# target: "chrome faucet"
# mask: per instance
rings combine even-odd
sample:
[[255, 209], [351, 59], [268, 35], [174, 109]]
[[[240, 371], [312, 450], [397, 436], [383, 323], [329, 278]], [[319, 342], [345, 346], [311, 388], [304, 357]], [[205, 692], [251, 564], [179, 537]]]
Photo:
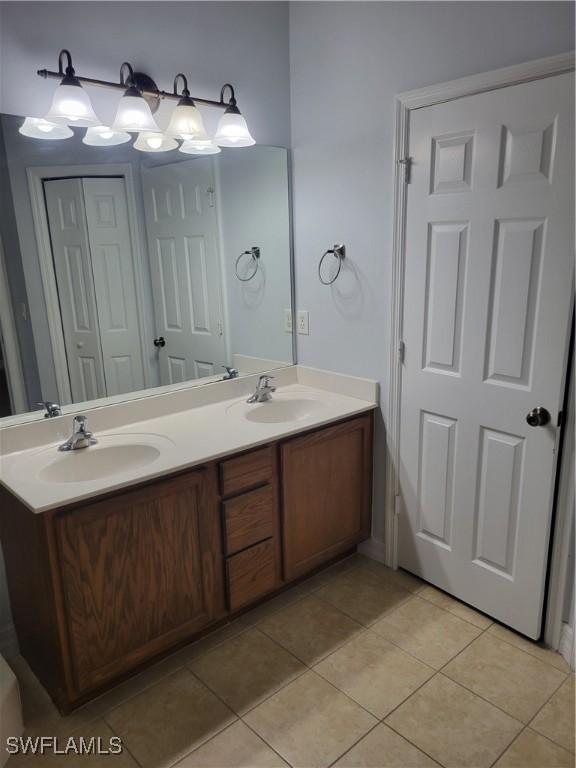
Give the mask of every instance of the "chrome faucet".
[[73, 417], [73, 433], [67, 441], [59, 446], [58, 451], [70, 451], [82, 449], [94, 445], [98, 442], [93, 433], [86, 429], [87, 417], [83, 415], [78, 415]]
[[56, 417], [61, 415], [61, 406], [57, 403], [50, 401], [41, 401], [36, 404], [46, 409], [45, 410], [44, 418], [51, 418]]
[[246, 403], [262, 403], [271, 400], [271, 393], [276, 391], [275, 387], [271, 385], [271, 380], [275, 377], [267, 375], [262, 375], [260, 377], [254, 394], [247, 399]]
[[232, 379], [237, 378], [239, 374], [238, 370], [233, 367], [232, 367], [224, 365], [220, 366], [226, 370], [226, 374], [222, 377], [222, 380], [228, 380]]

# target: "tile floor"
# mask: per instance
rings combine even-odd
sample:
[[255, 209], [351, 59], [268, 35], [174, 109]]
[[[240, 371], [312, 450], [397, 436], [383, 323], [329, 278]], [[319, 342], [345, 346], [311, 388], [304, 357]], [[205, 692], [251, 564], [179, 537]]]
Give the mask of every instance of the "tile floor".
[[325, 768], [413, 768], [439, 766], [450, 768], [568, 768], [574, 765], [574, 678], [561, 656], [532, 643], [415, 578], [356, 555], [305, 582], [174, 655], [65, 718], [59, 716], [48, 697], [21, 657], [12, 661], [21, 683], [28, 735], [121, 737], [125, 749], [119, 756], [9, 758], [8, 767], [33, 765], [57, 768], [116, 766], [120, 768], [281, 768]]

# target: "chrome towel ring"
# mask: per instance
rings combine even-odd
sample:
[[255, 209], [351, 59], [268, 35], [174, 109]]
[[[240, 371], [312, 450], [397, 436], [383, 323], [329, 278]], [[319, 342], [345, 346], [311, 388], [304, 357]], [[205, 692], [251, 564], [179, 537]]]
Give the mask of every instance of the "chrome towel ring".
[[[334, 283], [340, 274], [342, 263], [345, 258], [345, 254], [346, 248], [344, 244], [335, 244], [332, 249], [328, 249], [321, 258], [318, 267], [318, 274], [320, 282], [324, 285], [330, 285]], [[325, 259], [329, 254], [338, 259], [338, 264], [336, 272], [332, 278], [328, 280], [325, 280], [322, 275], [322, 266]]]
[[[260, 251], [259, 247], [254, 246], [250, 249], [243, 252], [237, 257], [235, 264], [235, 273], [238, 280], [245, 282], [252, 280], [256, 274], [259, 268]], [[239, 273], [238, 268], [240, 260], [247, 255], [251, 256], [253, 263], [253, 269], [247, 277], [242, 277]]]

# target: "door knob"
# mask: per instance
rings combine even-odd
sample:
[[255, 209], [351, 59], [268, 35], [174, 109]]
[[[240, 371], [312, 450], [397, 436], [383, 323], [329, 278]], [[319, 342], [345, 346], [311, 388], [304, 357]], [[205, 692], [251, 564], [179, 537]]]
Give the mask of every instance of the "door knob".
[[154, 339], [153, 342], [156, 347], [163, 347], [167, 344], [163, 336]]
[[527, 423], [532, 427], [544, 426], [549, 423], [551, 418], [550, 414], [546, 408], [538, 406], [534, 408], [527, 414], [526, 419]]

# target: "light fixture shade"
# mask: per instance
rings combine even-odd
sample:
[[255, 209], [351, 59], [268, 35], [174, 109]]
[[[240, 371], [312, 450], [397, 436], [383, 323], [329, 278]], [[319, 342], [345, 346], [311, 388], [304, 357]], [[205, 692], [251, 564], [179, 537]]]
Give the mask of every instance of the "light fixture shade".
[[224, 113], [220, 119], [214, 139], [215, 143], [223, 147], [244, 147], [254, 145], [255, 141], [250, 133], [245, 118], [234, 108], [229, 108]]
[[145, 152], [165, 152], [178, 148], [178, 142], [174, 139], [166, 136], [160, 132], [147, 132], [140, 133], [133, 145], [135, 149]]
[[113, 131], [110, 127], [99, 125], [100, 126], [89, 127], [86, 132], [82, 140], [85, 145], [92, 146], [110, 146], [119, 145], [130, 141], [131, 137], [129, 133]]
[[208, 136], [205, 129], [202, 116], [200, 112], [190, 99], [182, 99], [175, 108], [172, 113], [168, 127], [165, 135], [186, 140], [207, 140]]
[[68, 126], [49, 122], [42, 118], [26, 117], [18, 132], [28, 137], [46, 140], [60, 140], [69, 138], [73, 136], [73, 132]]
[[112, 125], [112, 130], [119, 132], [143, 132], [150, 131], [158, 133], [160, 130], [153, 117], [149, 105], [136, 88], [131, 85], [126, 91], [120, 100], [114, 121]]
[[215, 144], [212, 140], [207, 139], [205, 140], [194, 140], [184, 141], [181, 145], [179, 151], [186, 154], [203, 155], [208, 155], [220, 153], [221, 151], [220, 147]]
[[100, 121], [94, 112], [89, 97], [80, 83], [74, 83], [75, 78], [64, 78], [62, 82], [55, 90], [51, 107], [44, 119], [49, 122], [80, 127], [86, 127], [99, 125]]

